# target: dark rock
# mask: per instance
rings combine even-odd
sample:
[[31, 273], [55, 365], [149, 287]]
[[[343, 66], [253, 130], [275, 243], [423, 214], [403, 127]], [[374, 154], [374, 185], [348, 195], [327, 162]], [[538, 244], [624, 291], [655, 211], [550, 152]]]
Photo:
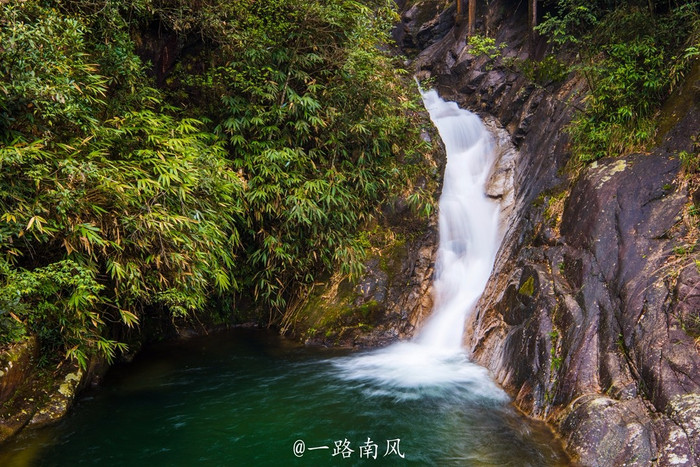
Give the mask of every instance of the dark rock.
[[700, 288], [696, 285], [700, 284], [700, 271], [697, 264], [689, 264], [680, 272], [674, 293], [677, 298], [677, 303], [675, 308], [675, 312], [682, 328], [686, 329], [690, 333], [696, 336], [700, 336]]
[[373, 258], [365, 263], [368, 273], [364, 275], [356, 285], [354, 289], [358, 292], [358, 296], [355, 300], [354, 304], [359, 307], [366, 303], [373, 301], [379, 303], [383, 303], [386, 299], [389, 276], [387, 272], [382, 269], [379, 258]]
[[471, 70], [467, 75], [464, 85], [460, 88], [460, 92], [470, 94], [475, 93], [480, 86], [482, 82], [486, 76], [486, 73], [478, 70]]
[[605, 467], [613, 465], [650, 465], [656, 457], [657, 448], [651, 420], [638, 417], [639, 413], [645, 412], [645, 407], [637, 400], [623, 402], [601, 396], [589, 395], [580, 398], [573, 402], [559, 427], [569, 446], [573, 447], [582, 463], [588, 466]]
[[[35, 428], [56, 422], [66, 415], [79, 391], [89, 384], [97, 383], [109, 367], [104, 359], [94, 358], [90, 360], [86, 370], [81, 369], [75, 362], [65, 361], [52, 373], [38, 368], [36, 359], [37, 343], [35, 337], [15, 346], [14, 350], [2, 353], [4, 357], [8, 357], [15, 362], [3, 376], [2, 384], [7, 397], [0, 406], [0, 442], [5, 441], [27, 427]], [[12, 376], [10, 385], [5, 377], [8, 375]]]
[[455, 7], [451, 6], [445, 10], [437, 17], [421, 25], [416, 34], [416, 42], [418, 47], [422, 49], [442, 39], [447, 33], [451, 31], [454, 26]]
[[415, 50], [422, 50], [437, 42], [453, 29], [455, 8], [452, 3], [439, 0], [427, 0], [418, 4], [414, 4], [403, 9], [401, 24], [393, 34], [398, 45], [406, 52], [411, 52]]
[[470, 73], [472, 71], [471, 67], [475, 57], [467, 52], [459, 55], [452, 67], [452, 71], [455, 75], [460, 76]]
[[[28, 424], [36, 412], [36, 405], [37, 401], [34, 397], [24, 396], [25, 391], [4, 404], [0, 410], [0, 443], [5, 441], [14, 436]], [[28, 394], [36, 394], [39, 388], [33, 385], [30, 391], [25, 392]]]
[[365, 272], [357, 283], [352, 283], [339, 277], [334, 277], [314, 291], [303, 307], [293, 315], [294, 321], [287, 330], [292, 334], [302, 338], [310, 345], [354, 347], [373, 347], [385, 345], [412, 334], [417, 324], [429, 314], [432, 308], [432, 279], [437, 242], [437, 232], [435, 223], [431, 222], [423, 233], [405, 241], [391, 241], [365, 263]]
[[0, 353], [0, 404], [4, 403], [9, 400], [26, 380], [33, 370], [34, 365], [34, 361], [37, 356], [37, 343], [36, 338], [30, 338], [21, 342], [10, 345]]
[[24, 397], [28, 388], [32, 388], [32, 379], [35, 369], [35, 361], [37, 354], [37, 342], [35, 338], [30, 338], [19, 343], [10, 345], [0, 353], [0, 396], [0, 443], [13, 436], [27, 424], [35, 412], [35, 400], [31, 397]]

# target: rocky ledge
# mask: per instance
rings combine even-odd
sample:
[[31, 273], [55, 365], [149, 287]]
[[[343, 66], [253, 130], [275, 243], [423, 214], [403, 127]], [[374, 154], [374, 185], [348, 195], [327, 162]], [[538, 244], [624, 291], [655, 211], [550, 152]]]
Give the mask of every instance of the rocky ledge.
[[65, 416], [72, 405], [76, 394], [90, 381], [94, 381], [105, 369], [104, 363], [93, 362], [86, 372], [75, 363], [67, 361], [50, 371], [42, 367], [37, 360], [37, 342], [35, 338], [29, 338], [21, 342], [9, 345], [0, 351], [0, 443], [13, 436], [25, 427], [41, 427], [55, 422]]

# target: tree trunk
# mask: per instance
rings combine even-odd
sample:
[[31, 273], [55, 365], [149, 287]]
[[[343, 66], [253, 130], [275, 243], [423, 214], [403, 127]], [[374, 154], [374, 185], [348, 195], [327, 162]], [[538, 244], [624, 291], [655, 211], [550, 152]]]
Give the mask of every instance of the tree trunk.
[[469, 0], [468, 5], [468, 34], [469, 36], [473, 35], [475, 31], [476, 13], [476, 0]]
[[536, 32], [534, 28], [537, 26], [537, 0], [528, 0], [528, 25], [529, 29], [530, 49], [534, 53], [534, 49], [536, 37]]

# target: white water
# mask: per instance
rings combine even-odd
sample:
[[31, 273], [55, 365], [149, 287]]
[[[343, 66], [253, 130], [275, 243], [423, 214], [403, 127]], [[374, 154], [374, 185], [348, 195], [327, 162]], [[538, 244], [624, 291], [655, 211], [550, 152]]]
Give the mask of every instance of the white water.
[[446, 147], [447, 157], [442, 194], [439, 203], [439, 222], [440, 240], [436, 264], [434, 290], [435, 304], [432, 316], [417, 336], [416, 341], [426, 346], [455, 350], [461, 349], [465, 319], [472, 310], [484, 290], [492, 269], [500, 239], [498, 232], [499, 204], [485, 195], [485, 186], [493, 161], [494, 154], [492, 139], [477, 116], [470, 112], [459, 108], [456, 103], [443, 101], [435, 90], [423, 94], [424, 103]]
[[[506, 396], [490, 379], [485, 369], [469, 362], [462, 346], [465, 321], [483, 292], [492, 269], [501, 237], [498, 232], [499, 204], [485, 196], [485, 186], [494, 158], [492, 139], [477, 116], [458, 107], [456, 103], [443, 101], [435, 90], [422, 93], [424, 104], [446, 147], [447, 157], [442, 194], [439, 203], [439, 222], [440, 240], [435, 271], [434, 295], [435, 303], [432, 315], [413, 341], [397, 344], [382, 350], [340, 360], [337, 365], [345, 379], [379, 384], [380, 388], [389, 387], [397, 397], [415, 397], [414, 389], [449, 386], [466, 388], [472, 396], [501, 399]], [[369, 392], [382, 390], [373, 387]]]

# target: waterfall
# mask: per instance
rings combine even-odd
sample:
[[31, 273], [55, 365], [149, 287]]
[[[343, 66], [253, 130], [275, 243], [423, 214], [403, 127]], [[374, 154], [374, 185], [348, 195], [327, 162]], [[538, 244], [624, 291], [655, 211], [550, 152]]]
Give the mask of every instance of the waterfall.
[[478, 117], [469, 111], [459, 108], [456, 103], [443, 101], [435, 90], [423, 93], [424, 104], [445, 145], [447, 156], [442, 194], [439, 203], [439, 246], [436, 263], [434, 288], [435, 304], [431, 317], [415, 340], [426, 346], [453, 349], [461, 348], [465, 319], [474, 307], [485, 287], [491, 272], [500, 240], [498, 229], [499, 204], [485, 195], [485, 186], [493, 161], [493, 145], [491, 137]]
[[427, 392], [442, 391], [447, 387], [467, 393], [468, 398], [504, 400], [506, 394], [492, 382], [485, 369], [468, 361], [462, 346], [465, 321], [483, 292], [491, 272], [501, 237], [498, 231], [499, 204], [485, 195], [485, 185], [494, 161], [493, 139], [476, 115], [458, 107], [456, 103], [443, 101], [435, 90], [422, 93], [424, 104], [445, 145], [447, 157], [442, 194], [439, 203], [439, 245], [436, 262], [434, 290], [435, 303], [433, 313], [413, 341], [395, 344], [385, 349], [336, 360], [342, 379], [365, 383], [370, 394], [382, 394], [388, 391], [396, 398], [419, 398]]

